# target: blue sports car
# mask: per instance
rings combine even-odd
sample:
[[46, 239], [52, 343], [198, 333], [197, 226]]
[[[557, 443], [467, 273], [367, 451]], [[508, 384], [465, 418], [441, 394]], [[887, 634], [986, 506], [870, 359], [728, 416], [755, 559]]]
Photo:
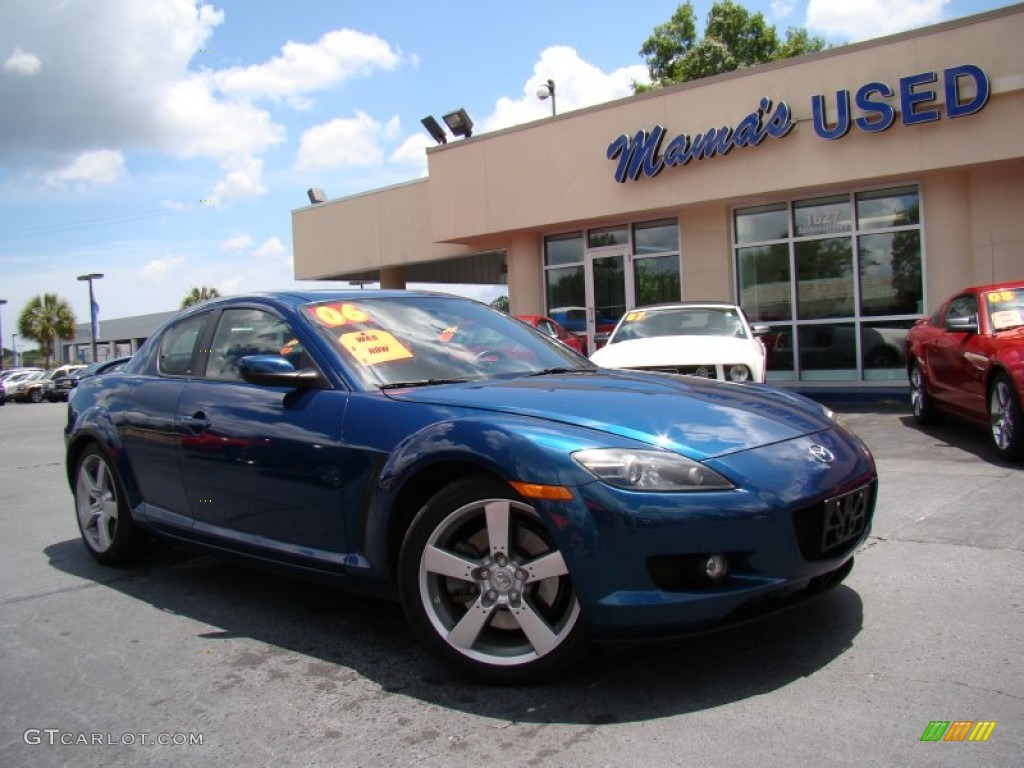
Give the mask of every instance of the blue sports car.
[[415, 634], [443, 660], [484, 680], [510, 683], [541, 679], [568, 668], [595, 641], [631, 640], [700, 631], [757, 616], [837, 584], [851, 571], [854, 552], [869, 532], [878, 486], [870, 450], [826, 408], [789, 391], [666, 374], [600, 369], [538, 331], [476, 301], [438, 294], [395, 291], [254, 294], [214, 300], [183, 311], [156, 332], [121, 371], [82, 380], [69, 400], [65, 462], [83, 540], [93, 558], [109, 566], [139, 561], [153, 536], [230, 555], [399, 600]]

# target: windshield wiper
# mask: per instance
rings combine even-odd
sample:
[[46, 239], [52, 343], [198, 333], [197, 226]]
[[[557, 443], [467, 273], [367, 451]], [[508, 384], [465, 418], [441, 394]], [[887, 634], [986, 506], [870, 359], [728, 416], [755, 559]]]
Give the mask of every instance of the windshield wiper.
[[472, 378], [431, 378], [429, 379], [424, 379], [401, 382], [390, 382], [379, 385], [381, 390], [430, 386], [446, 384], [463, 383], [476, 380]]
[[593, 372], [599, 369], [596, 367], [588, 368], [553, 367], [537, 371], [533, 371], [525, 374], [527, 377], [531, 377], [555, 374], [586, 372]]

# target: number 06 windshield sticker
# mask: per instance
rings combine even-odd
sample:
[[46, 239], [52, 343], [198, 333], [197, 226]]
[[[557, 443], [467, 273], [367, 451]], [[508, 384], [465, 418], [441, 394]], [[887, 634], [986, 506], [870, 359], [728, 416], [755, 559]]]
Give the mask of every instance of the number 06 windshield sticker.
[[393, 361], [414, 358], [413, 353], [394, 337], [390, 332], [379, 330], [346, 333], [339, 336], [339, 342], [361, 365], [370, 366]]
[[325, 325], [331, 327], [343, 326], [347, 323], [364, 323], [370, 321], [370, 316], [356, 305], [349, 303], [331, 305], [327, 304], [316, 307], [315, 314], [318, 320]]

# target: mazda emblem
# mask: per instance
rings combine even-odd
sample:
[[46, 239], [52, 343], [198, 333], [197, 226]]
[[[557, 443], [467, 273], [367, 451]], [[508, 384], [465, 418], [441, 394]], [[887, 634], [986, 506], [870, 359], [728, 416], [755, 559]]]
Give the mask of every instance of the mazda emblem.
[[830, 450], [823, 446], [814, 443], [808, 450], [815, 459], [824, 464], [830, 465], [834, 462], [835, 458], [834, 454]]

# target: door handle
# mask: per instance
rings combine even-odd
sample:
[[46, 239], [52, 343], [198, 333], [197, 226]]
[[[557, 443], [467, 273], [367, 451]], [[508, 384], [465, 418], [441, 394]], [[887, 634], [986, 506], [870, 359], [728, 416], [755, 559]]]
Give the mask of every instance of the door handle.
[[198, 432], [210, 428], [211, 422], [201, 410], [190, 416], [182, 417], [181, 422], [183, 426], [194, 432]]

